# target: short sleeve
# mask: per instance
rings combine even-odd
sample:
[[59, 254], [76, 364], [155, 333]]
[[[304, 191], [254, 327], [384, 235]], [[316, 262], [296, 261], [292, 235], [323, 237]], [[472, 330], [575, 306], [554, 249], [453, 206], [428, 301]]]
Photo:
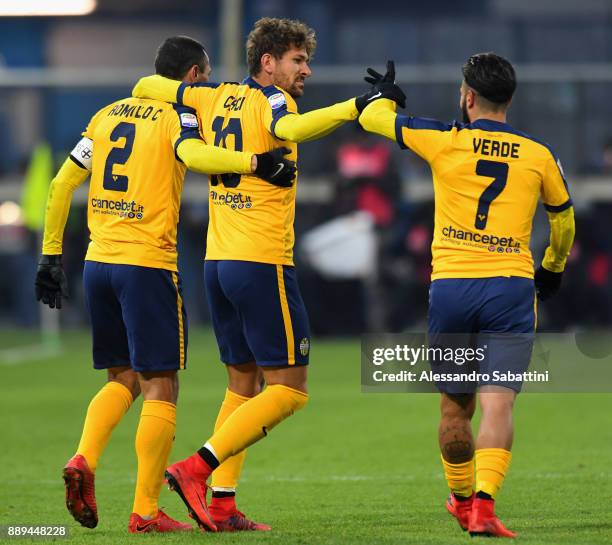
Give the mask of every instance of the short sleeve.
[[192, 108], [175, 104], [173, 106], [174, 111], [170, 113], [169, 130], [169, 136], [176, 156], [179, 161], [180, 159], [176, 154], [179, 144], [186, 139], [194, 139], [203, 140], [200, 133], [200, 123], [196, 111]]
[[400, 147], [403, 149], [409, 148], [426, 161], [431, 162], [446, 145], [450, 141], [453, 125], [445, 124], [437, 120], [430, 119], [397, 115], [395, 127], [396, 139]]
[[572, 201], [560, 161], [551, 151], [544, 166], [541, 193], [541, 197], [545, 207], [548, 212], [561, 212], [572, 206]]
[[273, 85], [261, 88], [262, 93], [265, 97], [265, 101], [262, 101], [262, 117], [263, 123], [267, 130], [276, 138], [275, 127], [278, 121], [285, 116], [291, 114], [297, 114], [298, 110], [294, 99], [288, 93]]

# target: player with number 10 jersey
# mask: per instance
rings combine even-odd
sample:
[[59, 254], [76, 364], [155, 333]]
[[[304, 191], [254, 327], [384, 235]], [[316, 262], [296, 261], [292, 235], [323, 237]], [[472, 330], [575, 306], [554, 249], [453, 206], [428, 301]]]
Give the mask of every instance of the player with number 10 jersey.
[[[293, 260], [295, 203], [297, 183], [288, 188], [263, 186], [250, 176], [211, 176], [209, 200], [209, 222], [205, 268], [205, 285], [221, 359], [228, 371], [228, 388], [212, 436], [196, 454], [169, 467], [166, 475], [171, 486], [180, 493], [192, 515], [203, 527], [208, 515], [205, 508], [205, 480], [212, 474], [213, 494], [209, 512], [219, 530], [270, 529], [246, 519], [235, 505], [236, 487], [247, 447], [264, 437], [279, 423], [305, 405], [308, 399], [307, 376], [310, 348], [310, 334], [307, 313], [299, 291]], [[256, 23], [247, 40], [247, 62], [250, 74], [242, 83], [200, 84], [183, 84], [156, 76], [141, 79], [132, 92], [135, 96], [175, 102], [195, 109], [200, 117], [203, 135], [208, 143], [237, 150], [247, 146], [255, 151], [265, 151], [282, 144], [290, 149], [289, 159], [297, 160], [297, 143], [325, 136], [344, 123], [355, 119], [368, 101], [383, 98], [384, 92], [376, 92], [302, 114], [298, 113], [294, 98], [304, 94], [304, 80], [311, 75], [309, 63], [316, 45], [314, 31], [301, 22], [284, 19], [263, 18]], [[265, 378], [266, 388], [261, 392], [260, 371]]]
[[[293, 259], [295, 200], [297, 184], [284, 188], [268, 185], [249, 175], [226, 174], [211, 176], [209, 202], [210, 208], [206, 260], [239, 260], [282, 265], [293, 265]], [[200, 115], [202, 136], [210, 144], [238, 151], [247, 148], [257, 153], [282, 144], [291, 150], [290, 159], [297, 161], [297, 144], [290, 141], [283, 142], [275, 134], [276, 123], [285, 115], [297, 113], [296, 102], [287, 92], [273, 85], [264, 87], [250, 77], [240, 83], [205, 83], [180, 85], [176, 82], [153, 76], [140, 81], [135, 90], [136, 95], [167, 99], [174, 98], [179, 106], [193, 108]]]

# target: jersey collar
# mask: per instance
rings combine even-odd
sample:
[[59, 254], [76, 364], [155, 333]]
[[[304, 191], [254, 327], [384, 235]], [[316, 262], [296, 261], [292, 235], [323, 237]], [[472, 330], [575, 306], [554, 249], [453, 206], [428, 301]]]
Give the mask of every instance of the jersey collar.
[[242, 82], [242, 84], [248, 85], [250, 87], [257, 89], [262, 89], [263, 87], [258, 83], [250, 76], [247, 76]]
[[479, 129], [495, 132], [514, 132], [514, 130], [506, 123], [488, 119], [483, 119], [481, 118], [468, 125], [469, 127]]

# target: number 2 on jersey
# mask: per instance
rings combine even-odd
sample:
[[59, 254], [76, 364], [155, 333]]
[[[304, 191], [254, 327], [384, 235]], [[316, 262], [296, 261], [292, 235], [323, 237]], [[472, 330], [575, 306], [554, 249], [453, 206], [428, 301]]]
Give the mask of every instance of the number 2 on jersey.
[[[218, 116], [213, 120], [212, 129], [215, 134], [214, 145], [220, 147], [227, 148], [227, 137], [231, 134], [234, 138], [234, 151], [243, 151], [242, 130], [240, 119], [236, 118], [230, 118], [226, 126], [223, 128], [224, 117]], [[241, 174], [223, 174], [221, 175], [211, 175], [211, 185], [215, 186], [220, 183], [226, 187], [230, 188], [234, 188], [238, 186], [241, 178]]]
[[509, 167], [507, 163], [480, 159], [476, 165], [476, 175], [489, 178], [493, 178], [493, 182], [484, 190], [479, 199], [475, 220], [475, 228], [481, 230], [485, 229], [487, 224], [491, 203], [499, 196], [506, 186]]
[[132, 152], [135, 135], [135, 127], [134, 123], [120, 122], [113, 130], [110, 136], [110, 142], [116, 142], [121, 138], [126, 138], [123, 147], [113, 147], [108, 156], [105, 164], [103, 182], [103, 189], [123, 192], [127, 191], [128, 185], [128, 177], [124, 175], [113, 175], [113, 169], [114, 165], [125, 165]]

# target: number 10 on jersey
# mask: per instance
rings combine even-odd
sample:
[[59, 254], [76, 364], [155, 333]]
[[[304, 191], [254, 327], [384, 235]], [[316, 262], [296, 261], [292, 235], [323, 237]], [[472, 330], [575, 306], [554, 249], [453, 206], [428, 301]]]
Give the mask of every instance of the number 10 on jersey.
[[[215, 134], [214, 145], [218, 147], [222, 147], [228, 149], [227, 142], [228, 136], [233, 136], [234, 142], [234, 151], [243, 151], [242, 126], [239, 118], [232, 118], [228, 119], [227, 124], [223, 126], [225, 120], [223, 116], [218, 116], [213, 120], [212, 129]], [[220, 175], [211, 175], [211, 185], [215, 186], [220, 183], [228, 188], [234, 188], [238, 186], [241, 178], [241, 174], [224, 174]]]

